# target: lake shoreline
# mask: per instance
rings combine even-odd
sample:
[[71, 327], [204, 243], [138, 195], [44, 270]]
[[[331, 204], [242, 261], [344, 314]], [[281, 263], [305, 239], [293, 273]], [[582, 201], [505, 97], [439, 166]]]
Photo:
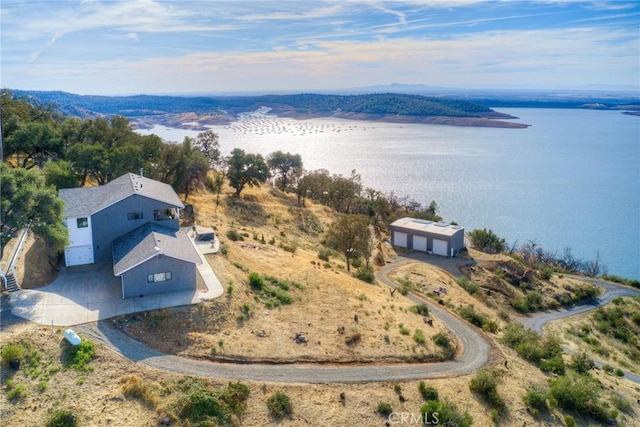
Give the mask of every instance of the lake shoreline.
[[[521, 123], [505, 121], [520, 119], [512, 115], [496, 112], [485, 114], [481, 117], [461, 117], [439, 116], [365, 114], [347, 113], [319, 114], [303, 113], [293, 110], [283, 110], [281, 111], [271, 112], [270, 116], [276, 118], [287, 118], [297, 120], [305, 120], [329, 118], [359, 121], [379, 122], [409, 124], [424, 124], [467, 127], [480, 127], [518, 129], [527, 128], [531, 125]], [[194, 112], [189, 113], [169, 114], [130, 118], [136, 129], [147, 130], [151, 129], [156, 125], [180, 129], [198, 131], [206, 131], [211, 126], [229, 125], [243, 119], [236, 115], [209, 114], [201, 115]]]

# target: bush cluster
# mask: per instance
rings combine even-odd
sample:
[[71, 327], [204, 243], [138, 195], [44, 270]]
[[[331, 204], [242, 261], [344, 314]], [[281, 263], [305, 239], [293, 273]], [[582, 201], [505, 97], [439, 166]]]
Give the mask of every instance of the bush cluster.
[[481, 290], [480, 286], [467, 277], [463, 276], [458, 279], [457, 280], [458, 285], [460, 286], [467, 292], [471, 295], [475, 295], [480, 293], [482, 291]]
[[551, 372], [559, 374], [564, 374], [565, 370], [562, 354], [563, 351], [556, 337], [547, 337], [543, 339], [537, 332], [526, 328], [517, 322], [513, 322], [508, 324], [501, 339], [502, 343], [514, 349], [521, 357], [537, 366], [542, 370], [546, 372]]
[[471, 391], [479, 395], [489, 404], [500, 411], [506, 411], [506, 405], [504, 401], [497, 391], [497, 382], [495, 373], [487, 370], [480, 370], [470, 382], [469, 387]]
[[483, 329], [484, 330], [495, 334], [498, 330], [498, 325], [495, 321], [490, 319], [485, 315], [476, 311], [473, 305], [460, 306], [456, 311], [459, 315], [468, 322]]
[[590, 377], [571, 372], [550, 381], [550, 393], [561, 408], [575, 411], [579, 413], [587, 415], [598, 421], [606, 421], [608, 418], [608, 414], [599, 401], [599, 388]]
[[364, 267], [359, 269], [356, 275], [357, 278], [368, 283], [375, 283], [375, 275], [372, 267], [370, 266], [366, 266]]
[[540, 387], [534, 387], [527, 390], [523, 400], [528, 407], [531, 408], [531, 414], [535, 417], [539, 412], [547, 410], [547, 406], [546, 399], [547, 401], [548, 392]]
[[438, 400], [439, 395], [437, 390], [433, 387], [431, 386], [427, 386], [424, 381], [420, 381], [418, 385], [418, 387], [420, 394], [425, 401], [436, 400]]
[[20, 344], [8, 344], [1, 349], [0, 356], [2, 359], [2, 364], [5, 368], [9, 366], [9, 363], [13, 360], [17, 360], [19, 361], [23, 359], [26, 354], [26, 349]]
[[415, 305], [409, 308], [409, 310], [419, 315], [426, 316], [430, 315], [429, 314], [429, 309], [427, 304], [423, 303], [417, 305]]
[[492, 230], [488, 230], [486, 229], [474, 229], [469, 235], [469, 236], [474, 247], [484, 252], [491, 253], [499, 253], [504, 251], [506, 240], [497, 236]]
[[88, 370], [87, 364], [92, 360], [96, 353], [95, 344], [91, 341], [84, 339], [81, 343], [76, 346], [69, 345], [65, 359], [65, 366], [78, 370]]
[[270, 416], [277, 420], [280, 420], [286, 417], [291, 417], [293, 410], [292, 404], [290, 398], [285, 394], [280, 392], [273, 395], [268, 399], [267, 404]]
[[77, 424], [77, 418], [75, 414], [69, 410], [59, 409], [53, 412], [46, 424], [46, 427], [75, 427]]

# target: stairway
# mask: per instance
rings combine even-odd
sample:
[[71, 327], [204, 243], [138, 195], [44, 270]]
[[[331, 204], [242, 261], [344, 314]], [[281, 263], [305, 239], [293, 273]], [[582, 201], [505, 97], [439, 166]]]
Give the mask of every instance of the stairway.
[[16, 278], [13, 272], [9, 272], [6, 276], [7, 281], [6, 288], [9, 292], [14, 292], [19, 290], [20, 289]]

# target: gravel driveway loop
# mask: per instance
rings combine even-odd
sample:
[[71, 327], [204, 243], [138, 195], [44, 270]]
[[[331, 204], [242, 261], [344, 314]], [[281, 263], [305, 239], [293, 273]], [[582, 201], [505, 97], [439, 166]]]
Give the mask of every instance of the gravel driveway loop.
[[[483, 335], [479, 333], [465, 322], [438, 306], [410, 294], [408, 297], [417, 303], [428, 303], [432, 315], [444, 323], [449, 330], [455, 335], [462, 348], [455, 360], [437, 363], [377, 364], [371, 363], [355, 365], [307, 364], [231, 364], [189, 359], [157, 352], [116, 329], [107, 321], [82, 325], [76, 328], [86, 336], [112, 349], [128, 359], [161, 369], [182, 374], [223, 379], [271, 382], [296, 383], [358, 383], [409, 380], [464, 375], [472, 373], [488, 364], [492, 347]], [[587, 311], [609, 302], [617, 296], [632, 296], [640, 294], [638, 290], [594, 280], [594, 283], [605, 288], [606, 292], [593, 303], [564, 310], [560, 310], [520, 319], [525, 325], [540, 331], [547, 322]], [[396, 287], [388, 277], [389, 272], [398, 266], [419, 261], [430, 262], [426, 259], [400, 258], [381, 269], [376, 278], [387, 286]], [[630, 374], [626, 377], [637, 383], [640, 379]], [[453, 266], [447, 265], [449, 271]]]

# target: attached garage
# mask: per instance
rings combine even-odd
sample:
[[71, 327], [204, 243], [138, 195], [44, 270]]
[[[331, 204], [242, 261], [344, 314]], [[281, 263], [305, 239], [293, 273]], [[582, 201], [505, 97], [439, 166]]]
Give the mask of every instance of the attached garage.
[[403, 248], [407, 248], [407, 233], [404, 233], [395, 231], [394, 233], [393, 231], [393, 240], [392, 242], [394, 246], [403, 247]]
[[464, 228], [460, 226], [414, 218], [405, 217], [398, 220], [391, 224], [390, 230], [392, 238], [392, 244], [397, 247], [408, 248], [418, 251], [436, 254], [442, 256], [452, 256], [464, 249]]
[[66, 266], [72, 266], [88, 264], [92, 264], [94, 261], [93, 250], [92, 245], [84, 245], [80, 246], [69, 247], [65, 251], [65, 262]]

